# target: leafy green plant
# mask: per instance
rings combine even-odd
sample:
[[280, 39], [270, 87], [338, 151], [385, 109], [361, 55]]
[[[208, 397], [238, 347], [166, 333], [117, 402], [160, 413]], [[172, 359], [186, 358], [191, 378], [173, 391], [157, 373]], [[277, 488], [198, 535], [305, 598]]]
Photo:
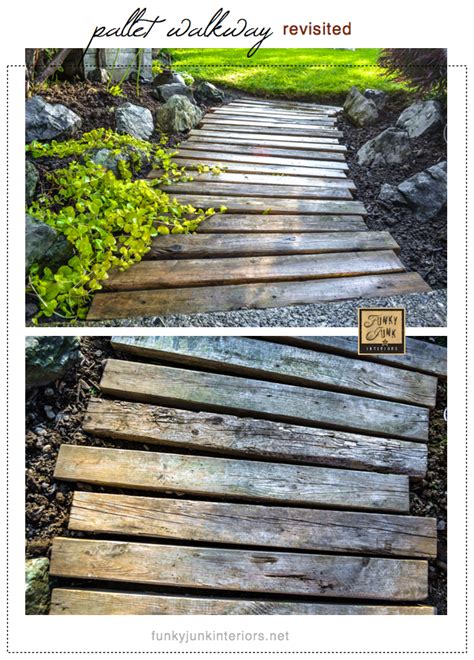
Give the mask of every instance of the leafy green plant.
[[122, 87], [120, 84], [117, 84], [109, 86], [107, 91], [113, 96], [116, 97], [123, 97], [124, 95]]
[[[101, 288], [111, 269], [124, 270], [140, 260], [150, 248], [153, 238], [161, 234], [187, 233], [196, 229], [201, 221], [214, 213], [214, 209], [197, 209], [190, 205], [183, 205], [158, 188], [173, 181], [190, 179], [183, 167], [179, 168], [171, 160], [173, 153], [162, 146], [103, 129], [98, 129], [85, 134], [80, 139], [46, 144], [34, 142], [26, 147], [32, 157], [82, 157], [80, 162], [72, 161], [66, 167], [55, 170], [48, 174], [50, 186], [48, 192], [40, 196], [27, 210], [32, 216], [46, 223], [65, 236], [74, 248], [74, 256], [64, 265], [55, 270], [35, 264], [29, 270], [29, 290], [39, 298], [40, 310], [35, 322], [42, 316], [50, 317], [54, 314], [71, 320], [85, 318], [93, 294]], [[95, 150], [105, 148], [115, 153], [128, 153], [130, 161], [121, 161], [117, 175], [90, 160]], [[134, 171], [142, 167], [145, 161], [161, 171], [163, 176], [155, 180], [133, 179]]]

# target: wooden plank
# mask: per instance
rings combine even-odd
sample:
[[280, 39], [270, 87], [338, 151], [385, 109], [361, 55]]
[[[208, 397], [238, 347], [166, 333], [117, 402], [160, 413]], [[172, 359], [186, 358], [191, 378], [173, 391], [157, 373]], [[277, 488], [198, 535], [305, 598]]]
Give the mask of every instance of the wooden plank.
[[241, 144], [253, 146], [281, 148], [286, 149], [312, 149], [319, 152], [345, 153], [346, 149], [343, 145], [333, 144], [325, 144], [314, 140], [302, 143], [286, 139], [279, 139], [275, 136], [268, 138], [257, 135], [248, 136], [243, 134], [238, 134], [220, 133], [217, 137], [215, 132], [202, 130], [192, 132], [188, 135], [190, 140], [206, 143], [230, 144], [237, 145]]
[[435, 558], [437, 553], [437, 540], [436, 519], [399, 515], [322, 510], [162, 498], [142, 497], [100, 493], [74, 492], [68, 527], [73, 530], [91, 533], [161, 538], [218, 544], [243, 545], [329, 552], [422, 558]]
[[348, 189], [337, 187], [324, 187], [320, 186], [308, 187], [285, 185], [275, 182], [267, 184], [254, 184], [223, 182], [216, 180], [208, 181], [204, 184], [199, 181], [180, 181], [167, 185], [160, 186], [161, 190], [171, 194], [177, 193], [190, 194], [199, 194], [205, 191], [206, 195], [222, 195], [242, 198], [251, 197], [276, 197], [303, 199], [334, 199], [353, 200], [352, 194]]
[[207, 116], [214, 116], [218, 117], [229, 116], [240, 118], [252, 117], [252, 119], [265, 118], [280, 120], [280, 119], [297, 123], [309, 123], [316, 122], [320, 119], [324, 119], [337, 121], [336, 116], [323, 113], [309, 113], [270, 109], [260, 109], [243, 105], [244, 106], [234, 106], [230, 107], [226, 106], [211, 109]]
[[87, 318], [89, 320], [101, 320], [174, 314], [187, 314], [214, 311], [225, 311], [254, 308], [268, 308], [299, 304], [310, 304], [343, 300], [391, 296], [419, 292], [428, 292], [430, 288], [417, 273], [390, 273], [392, 274], [370, 275], [344, 278], [264, 284], [230, 285], [218, 287], [181, 288], [172, 290], [172, 296], [168, 290], [136, 291], [131, 294], [127, 292], [99, 293], [94, 296]]
[[205, 337], [201, 336], [134, 336], [130, 337], [116, 336], [111, 339], [111, 346], [119, 351], [153, 359], [176, 363], [194, 367], [229, 372], [246, 376], [311, 387], [321, 388], [424, 406], [432, 408], [436, 405], [437, 378], [393, 367], [311, 350], [251, 338], [224, 336]]
[[280, 101], [265, 99], [266, 100], [258, 99], [243, 98], [237, 99], [223, 106], [224, 108], [248, 106], [255, 110], [261, 109], [266, 111], [266, 109], [291, 111], [298, 115], [299, 112], [318, 113], [322, 112], [329, 116], [341, 113], [344, 108], [337, 106], [325, 105], [308, 102], [289, 101]]
[[[342, 137], [342, 132], [330, 126], [320, 127], [296, 127], [291, 125], [283, 125], [278, 127], [272, 126], [267, 126], [265, 131], [277, 135], [286, 135], [291, 131], [292, 135], [297, 135], [313, 137], [332, 137], [330, 138]], [[258, 133], [262, 128], [260, 124], [256, 123], [253, 125], [249, 123], [242, 124], [240, 121], [227, 120], [223, 122], [213, 119], [207, 119], [205, 118], [199, 126], [205, 127], [209, 130], [215, 130], [216, 132], [227, 131], [237, 131], [245, 133]]]
[[[225, 170], [216, 175], [212, 172], [191, 173], [193, 181], [200, 182], [212, 182], [245, 184], [248, 186], [264, 184], [278, 184], [283, 186], [302, 187], [308, 187], [312, 189], [327, 188], [341, 188], [351, 190], [356, 190], [356, 186], [352, 180], [346, 178], [338, 179], [323, 177], [287, 176], [279, 174], [242, 173], [230, 172]], [[160, 177], [164, 173], [157, 170], [151, 170], [147, 177], [151, 179]]]
[[50, 575], [74, 578], [106, 580], [189, 588], [200, 588], [300, 595], [337, 598], [406, 601], [419, 601], [427, 598], [427, 581], [428, 565], [426, 560], [373, 558], [246, 550], [204, 548], [114, 541], [95, 541], [60, 537], [53, 540], [50, 569]]
[[327, 506], [353, 509], [407, 512], [409, 507], [408, 477], [403, 475], [393, 475], [362, 471], [342, 470], [330, 468], [188, 455], [67, 445], [61, 445], [54, 473], [56, 480], [76, 481], [98, 485], [161, 492], [169, 491], [200, 496], [316, 506]]
[[109, 359], [106, 364], [101, 382], [102, 392], [121, 398], [149, 403], [167, 404], [178, 407], [255, 416], [310, 425], [410, 439], [427, 440], [429, 412], [426, 408], [399, 403], [310, 388], [239, 377]]
[[[284, 141], [290, 143], [294, 146], [309, 144], [310, 145], [317, 145], [319, 149], [327, 148], [329, 150], [345, 152], [348, 148], [340, 144], [338, 138], [329, 138], [319, 137], [317, 138], [291, 135], [281, 136], [270, 133], [261, 132], [257, 135], [265, 142], [273, 142]], [[211, 137], [218, 140], [215, 130], [201, 129], [192, 129], [189, 133], [189, 137]], [[243, 135], [241, 132], [230, 131], [226, 132], [220, 132], [219, 135], [222, 139], [232, 137], [241, 140], [252, 139], [252, 136]]]
[[219, 152], [223, 150], [227, 153], [250, 155], [258, 155], [259, 157], [272, 156], [290, 159], [294, 159], [311, 160], [313, 167], [315, 162], [323, 161], [324, 162], [329, 161], [335, 163], [345, 164], [345, 159], [344, 154], [316, 150], [305, 144], [305, 148], [287, 147], [283, 148], [266, 146], [260, 146], [240, 144], [221, 144], [219, 140], [211, 142], [203, 142], [199, 141], [194, 138], [189, 138], [180, 144], [185, 149], [191, 149], [195, 151], [214, 152]]
[[[218, 211], [224, 206], [227, 213], [267, 214], [324, 215], [331, 214], [368, 215], [363, 202], [350, 200], [326, 200], [288, 199], [277, 197], [262, 197], [254, 199], [248, 198], [242, 199], [237, 197], [218, 195], [175, 193], [173, 197], [177, 199], [181, 204], [204, 209], [213, 208]], [[380, 241], [375, 249], [387, 247], [387, 240], [391, 245], [395, 243], [393, 238], [388, 239], [389, 233], [380, 231], [371, 233], [380, 235]]]
[[209, 598], [139, 593], [56, 588], [52, 591], [50, 615], [433, 615], [437, 612], [432, 607], [420, 605], [407, 606], [393, 605], [358, 605], [293, 601], [257, 600], [246, 600], [238, 598]]
[[[379, 363], [393, 365], [426, 373], [443, 378], [447, 378], [447, 348], [435, 344], [408, 337], [406, 341], [406, 355], [382, 354], [358, 357]], [[287, 337], [285, 340], [300, 346], [322, 350], [336, 351], [343, 355], [353, 356], [358, 354], [358, 342], [356, 337], [299, 337]]]
[[407, 475], [418, 478], [425, 476], [427, 464], [427, 446], [422, 443], [370, 436], [331, 430], [292, 425], [267, 420], [177, 409], [117, 400], [91, 399], [84, 417], [83, 429], [91, 434], [111, 439], [132, 441], [222, 454], [298, 463], [320, 464], [324, 466], [376, 471]]
[[[194, 157], [173, 158], [173, 162], [180, 167], [184, 167], [188, 170], [194, 170], [201, 166], [207, 166], [211, 167], [219, 166], [223, 173], [229, 173], [234, 172], [247, 174], [281, 176], [286, 175], [290, 175], [294, 178], [313, 178], [315, 185], [318, 185], [317, 181], [322, 178], [324, 182], [327, 179], [336, 182], [342, 182], [346, 180], [346, 175], [343, 170], [331, 168], [290, 166], [284, 165], [259, 163], [257, 158], [255, 163], [232, 161], [222, 162], [215, 158], [213, 153], [198, 160], [193, 159], [200, 152], [192, 152]], [[152, 178], [156, 178], [156, 170], [152, 170], [150, 174]], [[310, 161], [304, 161], [306, 165]]]
[[258, 256], [308, 254], [314, 254], [379, 250], [398, 250], [398, 245], [388, 232], [376, 231], [366, 231], [364, 232], [340, 232], [328, 233], [322, 232], [301, 235], [287, 234], [231, 234], [227, 235], [217, 234], [213, 236], [206, 234], [167, 235], [158, 237], [153, 240], [151, 248], [144, 258], [148, 259], [188, 259], [222, 257]]
[[291, 255], [281, 256], [220, 258], [205, 262], [201, 259], [157, 260], [143, 261], [124, 271], [115, 270], [110, 272], [108, 279], [103, 282], [103, 291], [127, 291], [151, 289], [192, 287], [263, 282], [275, 282], [316, 279], [378, 273], [403, 272], [404, 268], [400, 261], [393, 251], [368, 251], [366, 252], [347, 252], [311, 255]]
[[[258, 149], [249, 147], [246, 149], [253, 149], [252, 153], [233, 153], [220, 146], [220, 150], [215, 150], [211, 144], [206, 150], [200, 150], [195, 148], [183, 147], [179, 148], [176, 152], [176, 157], [173, 159], [175, 163], [180, 159], [190, 160], [191, 159], [198, 160], [202, 165], [206, 161], [212, 160], [222, 164], [226, 167], [228, 162], [241, 164], [246, 163], [265, 165], [281, 165], [287, 167], [297, 167], [301, 170], [308, 168], [327, 171], [332, 170], [337, 170], [341, 171], [333, 176], [337, 176], [343, 171], [348, 169], [347, 163], [339, 161], [305, 159], [299, 157], [301, 152], [298, 153], [298, 157], [293, 158], [264, 155], [258, 153]], [[304, 172], [305, 176], [309, 174]], [[242, 152], [242, 148], [238, 151]]]
[[253, 117], [240, 118], [242, 117], [233, 118], [226, 116], [217, 116], [210, 114], [204, 116], [203, 120], [200, 125], [204, 126], [208, 126], [212, 124], [218, 127], [224, 124], [245, 127], [243, 128], [264, 127], [270, 129], [283, 129], [287, 133], [294, 130], [301, 131], [305, 131], [310, 135], [313, 131], [324, 130], [334, 130], [335, 124], [334, 120], [330, 119], [320, 119], [305, 123], [295, 124], [294, 122], [282, 120], [277, 120], [266, 118], [261, 119]]
[[277, 233], [302, 233], [346, 231], [362, 231], [367, 230], [367, 226], [361, 216], [341, 216], [331, 215], [311, 216], [265, 215], [223, 214], [217, 213], [201, 223], [198, 229], [199, 233], [258, 233], [262, 232]]

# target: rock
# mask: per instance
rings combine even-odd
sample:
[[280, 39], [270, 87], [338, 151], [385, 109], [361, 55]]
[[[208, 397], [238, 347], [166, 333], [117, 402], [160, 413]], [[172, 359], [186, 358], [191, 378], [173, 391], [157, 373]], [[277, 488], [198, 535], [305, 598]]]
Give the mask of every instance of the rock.
[[414, 210], [417, 217], [421, 220], [425, 221], [435, 217], [441, 209], [445, 207], [447, 202], [447, 162], [442, 162], [423, 171], [418, 173], [401, 183], [398, 187], [399, 192], [403, 195], [408, 205]]
[[128, 77], [128, 81], [135, 83], [137, 82], [137, 76], [139, 84], [144, 84], [153, 82], [153, 76], [149, 68], [150, 67], [142, 67], [139, 73], [136, 71], [132, 71]]
[[165, 102], [173, 96], [178, 95], [184, 96], [192, 102], [194, 98], [192, 89], [185, 84], [173, 83], [171, 84], [167, 84], [156, 87], [152, 92], [152, 94], [158, 101]]
[[158, 111], [156, 115], [156, 120], [162, 131], [169, 133], [173, 133], [182, 132], [190, 130], [200, 122], [203, 116], [201, 110], [185, 97], [176, 95], [170, 98]]
[[405, 199], [395, 186], [388, 184], [383, 184], [381, 188], [378, 196], [378, 200], [385, 203], [395, 205], [402, 205], [406, 203]]
[[38, 387], [50, 384], [63, 376], [78, 360], [80, 356], [79, 347], [79, 338], [68, 336], [41, 336], [35, 337], [31, 336], [26, 338], [26, 349], [25, 353], [26, 361], [26, 384], [27, 388]]
[[185, 81], [182, 75], [176, 73], [169, 70], [164, 70], [153, 79], [153, 86], [156, 87], [163, 85], [172, 84], [179, 84], [184, 85]]
[[25, 613], [28, 615], [34, 615], [47, 614], [49, 609], [50, 594], [48, 574], [49, 568], [49, 560], [45, 557], [40, 557], [25, 560]]
[[146, 140], [152, 135], [154, 128], [153, 118], [151, 111], [147, 108], [129, 103], [125, 103], [117, 108], [116, 113], [116, 124], [117, 132], [129, 134], [138, 139]]
[[59, 140], [68, 138], [74, 135], [78, 130], [82, 123], [81, 118], [75, 113], [62, 104], [48, 104], [41, 96], [35, 96], [26, 101], [25, 119], [26, 129], [26, 142], [29, 143], [35, 140], [43, 142], [55, 139]]
[[31, 216], [27, 214], [25, 216], [25, 267], [27, 272], [34, 263], [54, 269], [67, 262], [73, 255], [73, 248], [71, 243], [63, 235], [58, 233], [55, 229]]
[[411, 149], [410, 140], [406, 132], [392, 127], [386, 129], [376, 137], [366, 142], [357, 152], [358, 163], [361, 165], [371, 166], [395, 164], [401, 164], [408, 160], [411, 154]]
[[378, 118], [378, 112], [374, 101], [368, 99], [363, 96], [356, 87], [352, 87], [344, 103], [344, 111], [352, 123], [358, 126], [365, 126], [373, 124]]
[[194, 92], [195, 97], [197, 102], [204, 105], [214, 105], [219, 104], [223, 102], [225, 97], [223, 92], [209, 82], [203, 81], [198, 84]]
[[446, 522], [443, 520], [439, 520], [437, 524], [437, 530], [440, 531], [445, 531], [446, 529]]
[[112, 171], [117, 178], [121, 178], [119, 163], [122, 162], [130, 166], [133, 171], [137, 169], [135, 156], [138, 155], [140, 160], [141, 165], [139, 169], [147, 164], [149, 159], [145, 152], [130, 146], [131, 147], [125, 147], [118, 153], [106, 148], [99, 149], [86, 152], [85, 157], [94, 163]]
[[405, 130], [408, 134], [410, 138], [416, 138], [442, 127], [442, 116], [439, 103], [432, 100], [422, 102], [416, 102], [403, 111], [396, 122], [396, 126]]
[[387, 99], [387, 94], [381, 90], [368, 88], [364, 91], [363, 96], [367, 99], [373, 101], [377, 109], [377, 110], [381, 111], [385, 107]]
[[87, 75], [87, 79], [95, 83], [107, 84], [111, 79], [107, 69], [99, 67], [91, 70]]
[[39, 174], [37, 169], [31, 161], [27, 160], [25, 167], [25, 193], [26, 205], [29, 205], [33, 200], [35, 196], [36, 189], [39, 179]]

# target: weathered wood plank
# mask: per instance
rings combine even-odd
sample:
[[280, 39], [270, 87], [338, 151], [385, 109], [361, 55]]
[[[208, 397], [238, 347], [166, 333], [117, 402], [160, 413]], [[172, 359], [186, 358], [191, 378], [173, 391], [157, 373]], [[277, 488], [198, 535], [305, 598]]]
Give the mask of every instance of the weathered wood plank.
[[[122, 272], [117, 270], [111, 271], [107, 280], [103, 281], [103, 291], [125, 291], [208, 286], [262, 282], [274, 282], [307, 280], [378, 273], [403, 272], [404, 268], [394, 251], [367, 251], [365, 252], [344, 252], [312, 255], [312, 254], [276, 256], [236, 257], [219, 258], [204, 262], [200, 259], [156, 260], [145, 260]], [[252, 237], [258, 234], [247, 234]]]
[[[275, 215], [283, 214], [310, 215], [345, 214], [366, 216], [367, 212], [362, 202], [350, 200], [304, 200], [269, 197], [263, 197], [254, 199], [250, 198], [241, 199], [237, 197], [218, 195], [175, 193], [173, 197], [180, 201], [183, 205], [190, 205], [196, 208], [214, 208], [218, 210], [224, 205], [227, 213], [267, 214]], [[382, 236], [390, 235], [386, 232], [373, 232]], [[379, 243], [377, 249], [382, 248], [388, 245]], [[394, 239], [390, 237], [390, 244], [393, 245]]]
[[188, 150], [199, 151], [206, 153], [224, 151], [229, 154], [256, 155], [260, 158], [273, 156], [290, 159], [312, 160], [311, 166], [315, 166], [315, 163], [320, 161], [333, 163], [333, 166], [344, 169], [345, 162], [345, 158], [344, 154], [318, 150], [307, 146], [303, 149], [292, 147], [286, 147], [282, 148], [278, 147], [238, 144], [221, 144], [218, 140], [210, 142], [199, 141], [193, 138], [189, 138], [180, 144], [180, 148]]
[[335, 187], [324, 187], [320, 186], [308, 187], [285, 185], [278, 182], [259, 184], [236, 183], [232, 182], [220, 181], [215, 177], [214, 181], [206, 181], [204, 185], [200, 180], [182, 181], [160, 186], [160, 189], [172, 195], [176, 193], [185, 194], [200, 194], [204, 191], [206, 195], [219, 195], [246, 198], [272, 197], [277, 198], [282, 197], [286, 199], [293, 198], [297, 199], [330, 200], [336, 199], [345, 200], [353, 200], [352, 194], [347, 188]]
[[426, 440], [428, 435], [429, 410], [421, 407], [335, 392], [232, 376], [109, 359], [106, 364], [101, 382], [102, 392], [121, 398], [145, 402], [175, 405], [180, 407], [252, 415], [279, 420], [382, 435], [386, 437]]
[[217, 136], [215, 132], [209, 131], [201, 130], [190, 133], [189, 139], [194, 142], [211, 143], [217, 143], [220, 145], [241, 145], [256, 146], [268, 148], [274, 148], [302, 150], [313, 150], [316, 152], [326, 152], [344, 154], [347, 148], [342, 145], [332, 144], [322, 144], [316, 140], [301, 143], [281, 138], [279, 140], [277, 136], [269, 137], [264, 137], [257, 134], [249, 136], [242, 134], [219, 133]]
[[207, 497], [232, 498], [247, 500], [354, 509], [407, 512], [409, 508], [408, 476], [299, 465], [153, 452], [66, 445], [61, 445], [54, 473], [55, 479], [158, 492], [170, 491]]
[[217, 108], [206, 116], [211, 117], [215, 117], [223, 120], [228, 118], [244, 120], [249, 117], [253, 122], [262, 121], [270, 121], [276, 123], [284, 122], [296, 125], [304, 124], [307, 125], [317, 125], [321, 120], [326, 125], [335, 125], [337, 120], [333, 117], [324, 114], [296, 113], [298, 114], [281, 111], [257, 111], [246, 108], [240, 109], [236, 107], [232, 108]]
[[321, 104], [317, 104], [312, 102], [284, 100], [245, 98], [236, 99], [221, 107], [229, 107], [245, 105], [255, 108], [289, 109], [293, 112], [305, 111], [318, 113], [322, 112], [329, 115], [342, 113], [343, 108], [339, 106]]
[[207, 548], [62, 538], [53, 540], [50, 570], [51, 575], [75, 578], [98, 579], [180, 587], [217, 589], [341, 598], [406, 601], [421, 601], [427, 598], [427, 560], [356, 557]]
[[[311, 137], [296, 135], [289, 134], [284, 136], [270, 132], [265, 132], [265, 124], [262, 125], [263, 132], [258, 133], [262, 140], [274, 142], [275, 141], [282, 141], [289, 142], [296, 145], [307, 144], [316, 144], [322, 147], [328, 147], [328, 150], [347, 151], [347, 147], [341, 144], [337, 138], [321, 137]], [[216, 130], [205, 128], [193, 129], [189, 132], [189, 136], [205, 136], [217, 139]], [[251, 137], [244, 135], [239, 131], [219, 132], [220, 137], [225, 138], [252, 139]]]
[[433, 607], [418, 605], [410, 606], [388, 605], [357, 605], [293, 601], [247, 600], [236, 598], [204, 598], [140, 593], [101, 591], [96, 590], [55, 588], [52, 592], [50, 614], [55, 615], [434, 615], [435, 611]]
[[[383, 354], [358, 357], [379, 363], [389, 364], [430, 374], [443, 378], [447, 378], [447, 349], [435, 344], [408, 337], [406, 341], [406, 355]], [[307, 337], [300, 336], [285, 338], [285, 341], [309, 348], [336, 351], [343, 355], [354, 356], [358, 354], [358, 342], [356, 337]]]
[[[304, 178], [311, 177], [317, 179], [324, 177], [334, 181], [342, 181], [346, 180], [346, 175], [344, 171], [332, 168], [332, 169], [323, 168], [280, 165], [276, 165], [261, 163], [256, 158], [254, 163], [235, 161], [220, 162], [212, 153], [207, 157], [203, 157], [198, 160], [194, 160], [193, 157], [185, 158], [173, 158], [173, 162], [181, 167], [185, 166], [187, 170], [196, 170], [199, 165], [213, 167], [220, 166], [220, 169], [227, 173], [234, 172], [238, 173], [264, 175], [290, 175], [297, 178], [304, 177]], [[192, 152], [194, 155], [199, 157], [199, 152]], [[304, 161], [302, 165], [308, 165], [309, 161]], [[152, 177], [156, 177], [156, 173]]]
[[435, 558], [437, 551], [436, 519], [386, 514], [322, 510], [163, 498], [142, 497], [100, 493], [74, 492], [68, 527], [76, 531], [162, 538], [219, 544], [232, 544], [329, 552], [422, 558]]
[[[273, 174], [245, 173], [222, 171], [221, 173], [215, 174], [211, 172], [195, 173], [190, 174], [195, 182], [209, 182], [246, 184], [249, 187], [256, 183], [257, 185], [266, 184], [288, 186], [308, 187], [312, 189], [327, 188], [342, 188], [352, 190], [357, 190], [353, 181], [347, 178], [337, 179], [326, 177], [318, 177], [290, 176], [282, 175], [277, 173]], [[161, 177], [163, 172], [152, 169], [146, 178], [152, 179]]]
[[[290, 124], [289, 126], [283, 125], [280, 127], [266, 127], [267, 132], [271, 131], [273, 134], [286, 135], [290, 130], [293, 135], [299, 135], [313, 137], [342, 137], [342, 132], [335, 128], [330, 126], [318, 127], [296, 127]], [[261, 130], [261, 125], [256, 122], [254, 126], [250, 123], [242, 124], [238, 121], [229, 120], [222, 122], [218, 120], [208, 119], [204, 119], [200, 125], [210, 130], [214, 129], [216, 132], [225, 131], [237, 131], [248, 134], [252, 133], [256, 133]]]
[[237, 115], [218, 113], [207, 113], [202, 121], [212, 123], [226, 123], [230, 121], [242, 126], [259, 126], [264, 125], [270, 128], [277, 127], [284, 127], [289, 131], [294, 127], [301, 127], [307, 129], [333, 127], [336, 125], [336, 119], [325, 116], [316, 115], [310, 120], [299, 118], [299, 120], [288, 119], [283, 117], [267, 116], [261, 117], [253, 113], [244, 117], [238, 114]]
[[377, 437], [324, 429], [293, 425], [248, 417], [239, 418], [235, 416], [192, 411], [117, 400], [90, 399], [83, 423], [84, 430], [94, 435], [109, 438], [231, 455], [363, 470], [372, 470], [397, 474], [404, 474], [418, 478], [425, 476], [427, 464], [427, 447], [424, 443]]
[[99, 293], [94, 296], [88, 315], [88, 320], [101, 320], [127, 318], [134, 316], [156, 316], [181, 313], [185, 314], [214, 311], [226, 311], [253, 308], [268, 308], [298, 304], [307, 304], [364, 298], [383, 297], [410, 293], [431, 291], [429, 287], [417, 273], [393, 273], [389, 274], [359, 276], [344, 278], [264, 284], [228, 285], [220, 287], [181, 288], [173, 289], [172, 296], [168, 290], [138, 291], [130, 292]]
[[246, 232], [253, 233], [267, 232], [272, 233], [302, 233], [348, 231], [363, 231], [368, 229], [362, 217], [358, 216], [341, 216], [332, 215], [310, 216], [266, 215], [222, 214], [218, 213], [206, 219], [199, 227], [199, 233], [242, 233]]
[[201, 336], [190, 337], [182, 336], [116, 336], [111, 338], [111, 345], [117, 350], [157, 360], [163, 360], [200, 368], [221, 370], [247, 376], [268, 379], [293, 384], [321, 388], [408, 403], [433, 408], [436, 403], [437, 378], [393, 367], [311, 350], [251, 338], [224, 336], [207, 337]]
[[339, 253], [343, 252], [354, 253], [360, 251], [398, 250], [399, 246], [387, 231], [366, 232], [339, 232], [329, 233], [321, 232], [299, 235], [287, 234], [233, 234], [225, 235], [193, 234], [160, 236], [153, 240], [150, 250], [143, 258], [147, 259], [197, 259], [219, 257], [250, 257], [280, 255]]
[[[227, 167], [228, 162], [242, 164], [246, 163], [262, 165], [281, 165], [287, 167], [297, 167], [301, 170], [308, 168], [315, 170], [339, 170], [343, 171], [348, 169], [348, 164], [341, 161], [318, 160], [301, 158], [299, 156], [294, 158], [260, 154], [256, 148], [249, 147], [246, 149], [254, 149], [254, 153], [233, 153], [223, 148], [216, 145], [216, 150], [210, 143], [208, 148], [203, 151], [195, 148], [190, 149], [186, 141], [176, 152], [175, 163], [180, 159], [188, 160], [193, 159], [199, 161], [202, 165], [205, 161], [212, 160], [222, 163], [223, 167]], [[340, 176], [340, 172], [333, 175]], [[305, 177], [308, 174], [304, 172]]]

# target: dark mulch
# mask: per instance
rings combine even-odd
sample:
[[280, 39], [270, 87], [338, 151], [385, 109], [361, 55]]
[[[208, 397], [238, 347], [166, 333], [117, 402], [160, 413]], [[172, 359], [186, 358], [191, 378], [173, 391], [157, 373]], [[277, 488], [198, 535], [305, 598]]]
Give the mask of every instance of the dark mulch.
[[[129, 355], [119, 353], [111, 348], [109, 338], [83, 337], [81, 341], [82, 358], [78, 368], [72, 370], [62, 379], [50, 386], [37, 389], [27, 395], [26, 416], [26, 556], [31, 557], [48, 555], [53, 537], [60, 535], [83, 536], [81, 532], [68, 532], [67, 525], [73, 490], [77, 487], [83, 490], [111, 490], [86, 484], [70, 484], [54, 480], [53, 473], [58, 451], [61, 443], [105, 447], [117, 447], [118, 443], [90, 436], [82, 431], [83, 416], [90, 396], [100, 396], [99, 385], [105, 361], [111, 356], [123, 359], [131, 359]], [[429, 467], [425, 480], [411, 485], [411, 514], [437, 517], [439, 532], [438, 558], [430, 564], [430, 593], [428, 603], [438, 608], [440, 615], [446, 612], [447, 587], [446, 582], [447, 519], [446, 498], [447, 481], [446, 458], [446, 424], [443, 417], [446, 404], [446, 383], [439, 385], [438, 402], [431, 418], [429, 446]], [[159, 450], [157, 446], [121, 441], [119, 447], [145, 450]], [[141, 360], [133, 355], [133, 361]]]
[[415, 217], [414, 213], [405, 208], [385, 205], [377, 200], [381, 187], [384, 183], [397, 185], [409, 177], [447, 158], [447, 147], [442, 131], [413, 140], [413, 157], [409, 163], [397, 166], [380, 166], [372, 168], [358, 165], [356, 155], [359, 148], [368, 140], [373, 138], [390, 126], [394, 126], [401, 111], [414, 101], [403, 96], [392, 96], [388, 102], [376, 125], [363, 128], [353, 126], [344, 115], [340, 117], [339, 124], [344, 133], [344, 141], [348, 148], [347, 159], [350, 169], [349, 173], [357, 187], [357, 198], [364, 202], [368, 212], [367, 223], [371, 230], [388, 230], [401, 247], [400, 258], [407, 269], [416, 271], [434, 288], [445, 288], [447, 281], [447, 217], [446, 210], [441, 211], [433, 220], [422, 222]]

